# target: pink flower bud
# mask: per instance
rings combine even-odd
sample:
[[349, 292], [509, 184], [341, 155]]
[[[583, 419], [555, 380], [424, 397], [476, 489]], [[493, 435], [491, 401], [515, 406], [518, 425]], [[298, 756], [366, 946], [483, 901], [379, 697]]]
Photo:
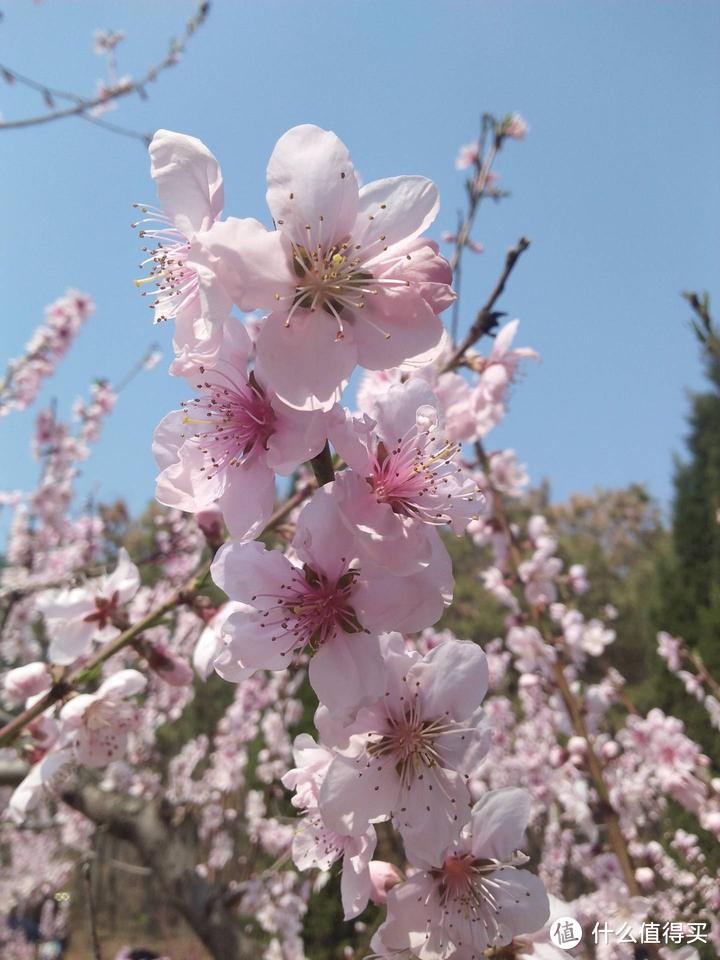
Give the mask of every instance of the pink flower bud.
[[174, 656], [161, 644], [155, 644], [148, 655], [148, 664], [168, 685], [180, 687], [193, 683], [193, 673], [190, 667], [182, 660]]
[[9, 671], [5, 677], [4, 682], [5, 691], [10, 698], [16, 701], [23, 701], [30, 697], [43, 693], [52, 686], [52, 678], [46, 664], [39, 662], [33, 662]]
[[644, 888], [648, 888], [653, 885], [655, 876], [654, 871], [648, 867], [640, 867], [635, 870], [635, 877], [639, 885]]
[[387, 899], [387, 895], [390, 889], [403, 880], [403, 875], [393, 864], [383, 861], [378, 861], [372, 860], [369, 865], [371, 888], [370, 898], [376, 905], [381, 905], [385, 903]]
[[196, 515], [196, 519], [199, 528], [205, 537], [209, 545], [216, 547], [222, 544], [224, 540], [224, 528], [223, 515], [218, 507], [212, 506], [200, 511]]

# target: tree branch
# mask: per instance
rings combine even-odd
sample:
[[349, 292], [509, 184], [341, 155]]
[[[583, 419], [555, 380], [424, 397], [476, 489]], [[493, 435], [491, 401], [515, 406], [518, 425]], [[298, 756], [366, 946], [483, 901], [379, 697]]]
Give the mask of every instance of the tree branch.
[[495, 304], [504, 291], [506, 283], [516, 263], [525, 250], [529, 247], [530, 241], [525, 237], [521, 237], [516, 244], [507, 251], [504, 268], [493, 290], [485, 304], [479, 311], [474, 322], [463, 340], [444, 367], [443, 372], [451, 371], [460, 365], [466, 353], [481, 337], [494, 329], [498, 320], [503, 314], [493, 310]]
[[70, 92], [55, 89], [25, 76], [5, 65], [0, 64], [0, 72], [8, 83], [19, 83], [42, 93], [47, 103], [52, 104], [54, 97], [71, 101], [69, 106], [50, 110], [43, 114], [14, 120], [0, 121], [0, 130], [20, 129], [40, 125], [73, 116], [79, 116], [119, 133], [148, 141], [149, 136], [130, 131], [92, 116], [91, 111], [117, 99], [133, 94], [146, 98], [145, 86], [156, 80], [161, 72], [177, 64], [180, 54], [184, 52], [188, 41], [207, 18], [210, 8], [209, 0], [199, 0], [196, 11], [188, 20], [180, 40], [172, 39], [166, 56], [147, 70], [138, 80], [111, 87], [104, 95], [91, 98], [84, 98]]
[[233, 960], [254, 955], [253, 944], [243, 933], [235, 914], [225, 905], [226, 886], [213, 883], [199, 875], [195, 869], [199, 858], [197, 826], [190, 817], [175, 826], [172, 821], [172, 811], [163, 809], [162, 801], [128, 797], [103, 791], [93, 784], [86, 783], [67, 788], [62, 795], [63, 801], [114, 836], [132, 843], [136, 848], [144, 864], [159, 883], [168, 902], [183, 915], [215, 960]]

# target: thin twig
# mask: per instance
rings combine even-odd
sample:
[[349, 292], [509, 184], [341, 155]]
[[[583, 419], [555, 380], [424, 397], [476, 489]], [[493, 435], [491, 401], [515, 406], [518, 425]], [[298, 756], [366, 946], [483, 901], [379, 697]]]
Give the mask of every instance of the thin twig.
[[682, 292], [683, 298], [687, 301], [695, 314], [696, 319], [691, 320], [691, 328], [702, 345], [716, 362], [720, 360], [720, 335], [714, 325], [710, 312], [710, 302], [708, 293], [704, 292], [701, 296], [694, 292]]
[[530, 245], [530, 240], [523, 236], [518, 240], [517, 244], [507, 251], [503, 270], [493, 290], [485, 304], [479, 311], [474, 322], [462, 342], [457, 348], [445, 366], [443, 372], [447, 372], [456, 368], [460, 365], [467, 351], [484, 335], [492, 331], [503, 314], [493, 310], [495, 304], [504, 291], [506, 283], [516, 263], [522, 254]]
[[462, 255], [467, 244], [481, 202], [484, 196], [492, 166], [499, 150], [500, 142], [496, 136], [487, 155], [484, 159], [485, 145], [489, 132], [494, 123], [493, 118], [485, 113], [482, 118], [480, 137], [478, 143], [478, 157], [475, 164], [475, 175], [473, 181], [466, 181], [469, 197], [467, 214], [460, 225], [455, 240], [455, 248], [451, 261], [454, 288], [457, 296], [452, 308], [451, 333], [453, 344], [456, 342], [459, 319], [459, 309], [462, 274]]
[[211, 5], [207, 0], [199, 0], [196, 11], [188, 20], [180, 40], [173, 39], [170, 43], [168, 53], [160, 61], [149, 68], [138, 80], [116, 85], [102, 95], [91, 98], [83, 98], [74, 93], [56, 89], [32, 79], [0, 63], [0, 71], [8, 83], [16, 82], [42, 93], [47, 102], [51, 103], [54, 97], [71, 101], [69, 106], [50, 110], [43, 114], [0, 122], [0, 130], [19, 129], [43, 124], [73, 116], [80, 116], [116, 132], [145, 141], [147, 136], [92, 117], [90, 111], [105, 105], [109, 102], [133, 94], [146, 98], [146, 86], [157, 79], [160, 73], [177, 64], [180, 54], [184, 52], [187, 42], [205, 21]]
[[82, 867], [82, 874], [85, 888], [91, 944], [93, 953], [93, 960], [102, 960], [97, 928], [94, 897], [92, 888], [91, 867], [91, 861], [87, 860]]
[[[598, 797], [598, 811], [605, 824], [612, 849], [616, 856], [627, 887], [632, 896], [641, 896], [642, 892], [635, 876], [635, 867], [620, 822], [619, 816], [611, 801], [610, 795], [603, 773], [603, 766], [596, 752], [585, 722], [581, 701], [574, 694], [567, 680], [561, 658], [562, 651], [558, 647], [552, 632], [547, 630], [536, 607], [530, 605], [530, 612], [533, 623], [547, 645], [555, 649], [558, 655], [553, 665], [554, 681], [570, 718], [575, 734], [583, 739], [586, 745], [585, 761]], [[493, 488], [493, 514], [507, 543], [511, 569], [516, 581], [520, 583], [519, 569], [521, 554], [504, 506], [502, 495]], [[489, 481], [489, 459], [480, 441], [475, 444], [479, 463]]]

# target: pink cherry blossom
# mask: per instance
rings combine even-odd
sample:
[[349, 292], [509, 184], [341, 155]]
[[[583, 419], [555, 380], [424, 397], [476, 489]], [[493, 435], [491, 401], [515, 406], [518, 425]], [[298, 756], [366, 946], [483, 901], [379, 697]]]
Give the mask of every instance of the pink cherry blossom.
[[374, 819], [392, 817], [403, 837], [407, 849], [431, 860], [458, 835], [469, 816], [469, 794], [465, 779], [473, 772], [487, 749], [480, 705], [487, 688], [487, 662], [481, 649], [473, 643], [453, 640], [440, 644], [422, 658], [392, 644], [385, 653], [385, 693], [374, 702], [360, 709], [355, 722], [349, 730], [349, 739], [329, 768], [320, 795], [319, 809], [327, 826], [339, 832], [360, 837]]
[[122, 612], [122, 608], [136, 593], [140, 584], [140, 575], [125, 549], [121, 547], [116, 568], [111, 574], [88, 581], [82, 586], [49, 591], [38, 598], [38, 606], [43, 614], [51, 640], [48, 653], [50, 661], [61, 664], [68, 664], [89, 652], [93, 640], [107, 640], [117, 635], [119, 630], [113, 623], [114, 618]]
[[675, 672], [681, 668], [682, 662], [682, 640], [676, 638], [664, 631], [660, 631], [657, 635], [658, 653], [667, 663], [670, 669]]
[[192, 660], [196, 672], [203, 680], [207, 680], [213, 671], [216, 662], [225, 648], [225, 640], [224, 627], [227, 620], [233, 613], [243, 610], [250, 613], [250, 608], [243, 604], [228, 602], [223, 605], [210, 620], [201, 634], [193, 651]]
[[582, 564], [572, 564], [568, 570], [568, 582], [572, 590], [577, 594], [582, 594], [588, 591], [590, 585], [588, 581], [586, 567]]
[[529, 859], [520, 852], [530, 809], [530, 797], [525, 791], [508, 788], [487, 793], [473, 808], [471, 822], [458, 839], [445, 847], [437, 861], [422, 863], [410, 850], [409, 857], [422, 868], [389, 892], [387, 919], [378, 932], [374, 945], [381, 955], [389, 956], [398, 951], [408, 951], [423, 960], [450, 956], [459, 960], [479, 960], [488, 947], [503, 946], [519, 934], [530, 934], [542, 928], [549, 916], [548, 898], [541, 880], [526, 870], [517, 869]]
[[193, 672], [187, 663], [172, 653], [163, 643], [156, 643], [147, 645], [147, 659], [149, 667], [165, 682], [172, 686], [183, 687], [193, 683]]
[[436, 187], [423, 177], [398, 177], [370, 183], [360, 189], [347, 148], [334, 134], [309, 124], [290, 129], [277, 143], [268, 166], [268, 202], [277, 230], [269, 232], [258, 221], [230, 219], [216, 225], [199, 238], [192, 257], [218, 271], [235, 303], [243, 310], [270, 309], [257, 340], [258, 372], [285, 402], [300, 408], [333, 406], [357, 363], [371, 370], [394, 366], [437, 345], [443, 330], [437, 315], [452, 300], [449, 265], [438, 255], [436, 246], [419, 237], [437, 214], [438, 203]]
[[342, 858], [341, 894], [345, 920], [355, 917], [365, 909], [371, 892], [369, 865], [376, 846], [375, 830], [371, 827], [361, 836], [341, 835], [327, 828], [318, 807], [318, 797], [323, 780], [333, 758], [332, 751], [317, 744], [307, 733], [296, 738], [293, 749], [296, 766], [281, 778], [287, 788], [296, 790], [293, 805], [303, 810], [304, 814], [297, 826], [292, 845], [293, 860], [300, 871], [315, 868], [328, 871], [334, 862]]
[[377, 905], [384, 905], [387, 901], [387, 895], [392, 888], [404, 879], [402, 874], [395, 865], [384, 861], [372, 860], [369, 865], [371, 888], [370, 899]]
[[214, 350], [230, 307], [224, 288], [215, 279], [213, 272], [205, 266], [188, 263], [192, 240], [197, 233], [208, 229], [221, 217], [224, 200], [223, 180], [217, 161], [205, 145], [196, 138], [166, 130], [158, 130], [150, 143], [151, 172], [157, 186], [160, 208], [135, 204], [144, 215], [134, 226], [140, 227], [139, 236], [150, 243], [143, 266], [149, 268], [149, 275], [136, 284], [155, 283], [152, 306], [156, 323], [172, 318], [176, 321], [175, 346], [177, 351], [188, 345], [207, 351]]
[[326, 439], [325, 417], [321, 412], [302, 412], [289, 407], [268, 391], [248, 368], [252, 345], [243, 325], [231, 318], [227, 323], [223, 334], [221, 354], [208, 369], [201, 363], [188, 363], [185, 373], [198, 391], [198, 397], [165, 417], [156, 429], [153, 450], [161, 471], [157, 480], [156, 498], [163, 504], [198, 514], [217, 504], [232, 535], [238, 538], [252, 538], [261, 531], [272, 511], [275, 501], [275, 471], [286, 475], [322, 450]]
[[373, 405], [374, 420], [346, 420], [330, 430], [334, 446], [355, 473], [341, 473], [335, 481], [335, 497], [348, 524], [356, 530], [356, 540], [365, 556], [400, 573], [409, 572], [415, 562], [426, 562], [431, 549], [425, 525], [436, 526], [449, 523], [458, 535], [482, 507], [477, 486], [460, 464], [460, 447], [444, 437], [437, 400], [425, 381], [415, 380], [391, 386]]
[[493, 487], [510, 497], [517, 498], [521, 496], [529, 481], [526, 465], [518, 463], [515, 451], [511, 450], [504, 450], [490, 454], [490, 479]]
[[5, 675], [3, 681], [4, 692], [12, 702], [21, 702], [48, 690], [52, 684], [52, 677], [46, 663], [35, 661], [8, 671]]
[[33, 766], [28, 774], [13, 792], [8, 804], [8, 816], [17, 823], [23, 822], [29, 813], [36, 809], [40, 803], [51, 795], [56, 787], [65, 780], [72, 766], [72, 752], [68, 749], [48, 752], [40, 761]]
[[513, 113], [504, 120], [501, 127], [503, 135], [517, 140], [521, 140], [525, 138], [529, 130], [529, 126], [526, 120], [518, 113]]
[[146, 678], [136, 670], [120, 670], [103, 682], [95, 694], [80, 694], [69, 701], [61, 710], [60, 716], [63, 726], [60, 742], [71, 744], [77, 762], [88, 767], [101, 767], [120, 757], [125, 751], [128, 734], [138, 723], [139, 716], [134, 704], [124, 702], [127, 698], [143, 691], [147, 684]]
[[299, 516], [293, 545], [297, 560], [292, 561], [278, 550], [267, 550], [259, 543], [228, 543], [219, 552], [213, 564], [212, 577], [231, 599], [250, 605], [252, 613], [236, 613], [227, 620], [229, 661], [216, 668], [231, 680], [228, 668], [282, 670], [301, 650], [315, 650], [309, 669], [310, 681], [322, 702], [340, 714], [350, 714], [362, 701], [376, 693], [382, 677], [382, 662], [376, 634], [384, 630], [419, 630], [437, 621], [452, 593], [451, 564], [439, 537], [431, 543], [431, 552], [423, 568], [408, 576], [394, 576], [385, 568], [363, 561], [358, 564], [354, 534], [341, 518], [331, 483], [318, 490]]
[[455, 163], [456, 169], [460, 170], [465, 169], [475, 164], [478, 160], [479, 150], [477, 142], [462, 145], [459, 150]]

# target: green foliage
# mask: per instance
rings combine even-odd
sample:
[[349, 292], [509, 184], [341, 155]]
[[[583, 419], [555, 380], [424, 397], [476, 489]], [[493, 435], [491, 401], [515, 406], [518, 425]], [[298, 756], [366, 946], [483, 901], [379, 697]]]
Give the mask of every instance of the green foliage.
[[[720, 507], [720, 358], [708, 347], [705, 357], [709, 390], [692, 396], [687, 443], [688, 458], [675, 464], [671, 547], [658, 558], [656, 570], [656, 589], [652, 612], [656, 627], [681, 637], [700, 655], [711, 675], [720, 678], [720, 525], [717, 520]], [[675, 679], [671, 681], [663, 664], [657, 664], [652, 675], [657, 705], [685, 720], [689, 735], [700, 743], [716, 764], [720, 764], [720, 738], [710, 726], [703, 706], [686, 694]]]

